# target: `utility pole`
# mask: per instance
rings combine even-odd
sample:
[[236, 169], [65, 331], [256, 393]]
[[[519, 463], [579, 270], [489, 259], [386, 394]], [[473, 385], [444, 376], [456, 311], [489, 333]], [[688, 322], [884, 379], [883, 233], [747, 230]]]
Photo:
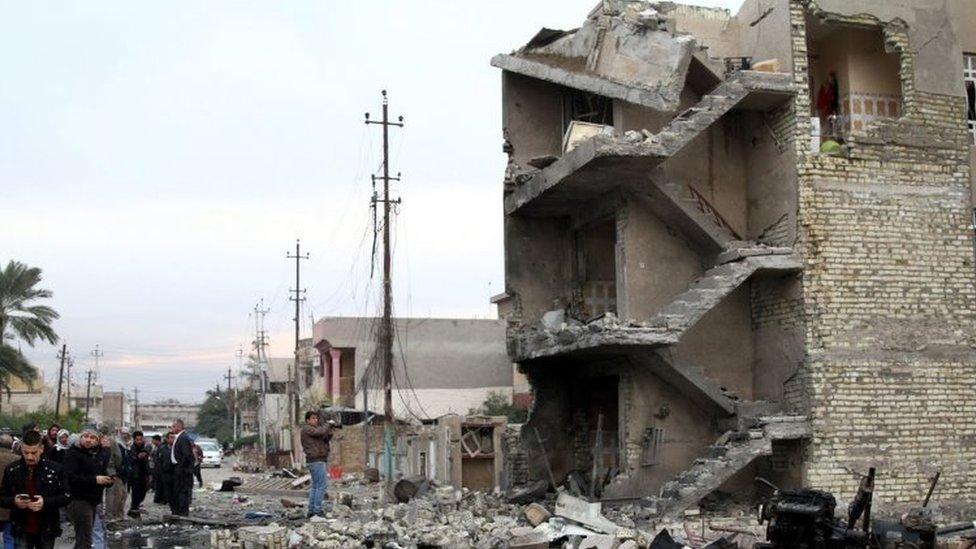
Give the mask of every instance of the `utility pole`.
[[95, 349], [90, 353], [94, 358], [94, 365], [95, 379], [97, 380], [100, 372], [99, 367], [99, 358], [103, 357], [104, 353], [99, 349], [99, 344], [95, 344]]
[[63, 344], [62, 348], [58, 356], [60, 360], [60, 364], [58, 385], [55, 410], [55, 419], [59, 419], [60, 413], [60, 406], [64, 376], [64, 372], [67, 355], [66, 344]]
[[229, 419], [233, 420], [233, 404], [231, 388], [232, 372], [232, 367], [228, 365], [227, 373], [225, 377], [227, 382], [227, 410]]
[[367, 112], [365, 124], [377, 124], [382, 126], [383, 146], [382, 180], [383, 184], [383, 199], [378, 199], [374, 192], [373, 205], [375, 211], [377, 200], [383, 203], [383, 299], [384, 309], [378, 344], [382, 361], [383, 374], [384, 410], [386, 418], [386, 426], [384, 436], [384, 453], [386, 480], [388, 485], [392, 483], [393, 469], [393, 441], [395, 428], [392, 401], [393, 356], [392, 289], [392, 272], [390, 227], [391, 204], [402, 202], [399, 198], [394, 201], [390, 199], [390, 181], [400, 181], [400, 173], [395, 177], [390, 177], [389, 162], [389, 130], [390, 126], [403, 127], [403, 116], [398, 117], [398, 122], [389, 122], [387, 91], [382, 89], [382, 121], [371, 121]]
[[295, 288], [289, 291], [294, 294], [289, 299], [295, 302], [295, 332], [294, 363], [290, 373], [290, 402], [291, 416], [296, 426], [299, 424], [300, 407], [298, 386], [300, 350], [300, 317], [301, 303], [306, 300], [303, 294], [307, 291], [301, 288], [300, 281], [300, 272], [301, 260], [310, 258], [308, 252], [302, 255], [300, 249], [300, 240], [296, 239], [296, 250], [294, 256], [286, 252], [286, 259], [295, 259]]
[[262, 451], [262, 455], [266, 457], [267, 452], [266, 439], [266, 403], [267, 381], [267, 370], [266, 363], [263, 356], [264, 348], [268, 345], [266, 335], [264, 328], [264, 317], [270, 310], [270, 308], [264, 308], [263, 297], [254, 309], [255, 319], [256, 336], [254, 344], [258, 365], [260, 398], [259, 399], [259, 411], [258, 415], [259, 439], [260, 447]]
[[139, 419], [139, 415], [138, 411], [139, 401], [138, 397], [139, 391], [138, 386], [133, 389], [134, 393], [133, 425], [135, 429], [139, 429], [141, 427]]
[[88, 424], [90, 423], [90, 406], [91, 402], [90, 398], [91, 386], [92, 375], [93, 371], [90, 367], [87, 371], [87, 383], [86, 396], [85, 419], [85, 423]]
[[66, 386], [67, 406], [69, 413], [72, 408], [71, 397], [71, 392], [72, 378], [71, 371], [74, 365], [73, 358], [69, 357], [67, 361], [66, 372]]
[[243, 347], [239, 346], [236, 354], [238, 361], [237, 378], [235, 379], [234, 390], [234, 405], [233, 430], [234, 442], [239, 438], [238, 425], [239, 425], [240, 413], [238, 403], [238, 388], [240, 375], [242, 367], [243, 351]]
[[93, 358], [94, 356], [94, 373], [92, 368], [87, 371], [86, 405], [85, 420], [86, 424], [90, 422], [91, 389], [93, 373], [96, 379], [98, 378], [99, 366], [99, 359], [105, 355], [100, 349], [98, 344], [96, 344], [94, 350], [90, 353]]

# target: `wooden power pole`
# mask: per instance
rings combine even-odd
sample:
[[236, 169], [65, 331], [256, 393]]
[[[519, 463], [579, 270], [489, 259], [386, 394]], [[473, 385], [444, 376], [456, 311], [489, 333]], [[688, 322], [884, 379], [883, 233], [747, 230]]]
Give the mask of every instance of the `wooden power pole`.
[[286, 259], [295, 259], [295, 288], [290, 290], [294, 295], [288, 299], [295, 302], [295, 315], [294, 319], [295, 331], [294, 362], [290, 372], [290, 407], [295, 425], [299, 425], [300, 404], [298, 387], [300, 350], [300, 321], [301, 303], [306, 300], [303, 294], [307, 291], [300, 286], [300, 272], [301, 260], [310, 258], [308, 253], [302, 255], [300, 247], [300, 240], [296, 239], [296, 251], [294, 255], [286, 252]]
[[91, 401], [90, 397], [91, 389], [91, 385], [93, 370], [89, 369], [87, 372], [86, 404], [85, 411], [85, 423], [88, 424], [90, 423], [90, 407]]
[[232, 380], [232, 367], [228, 366], [227, 373], [225, 377], [227, 381], [227, 410], [229, 419], [233, 420], [234, 416], [233, 407], [234, 405], [232, 395], [232, 388], [231, 384]]
[[264, 302], [262, 298], [259, 304], [254, 307], [255, 323], [255, 339], [254, 343], [259, 379], [259, 400], [257, 417], [259, 434], [259, 443], [262, 453], [262, 460], [266, 459], [267, 451], [267, 366], [264, 348], [268, 346], [267, 334], [264, 328], [264, 318], [271, 308], [264, 308]]
[[[58, 385], [55, 410], [55, 418], [58, 419], [60, 415], [60, 407], [63, 383], [64, 379], [64, 373], [67, 356], [66, 344], [63, 344], [62, 348], [58, 356], [60, 360], [60, 364]], [[69, 403], [69, 410], [70, 408], [70, 401]]]
[[398, 122], [389, 122], [387, 91], [382, 90], [382, 121], [371, 121], [367, 112], [365, 124], [377, 124], [382, 126], [383, 146], [382, 178], [383, 184], [382, 200], [374, 195], [373, 204], [375, 213], [376, 202], [381, 202], [383, 206], [383, 315], [381, 327], [378, 333], [383, 381], [384, 399], [384, 413], [386, 417], [386, 427], [384, 437], [384, 465], [387, 483], [392, 482], [393, 470], [393, 459], [392, 452], [395, 429], [392, 401], [393, 367], [393, 343], [394, 331], [392, 317], [392, 268], [391, 245], [391, 205], [401, 203], [400, 199], [390, 200], [390, 181], [399, 181], [401, 177], [391, 177], [389, 167], [389, 130], [390, 126], [403, 127], [403, 116], [398, 117]]

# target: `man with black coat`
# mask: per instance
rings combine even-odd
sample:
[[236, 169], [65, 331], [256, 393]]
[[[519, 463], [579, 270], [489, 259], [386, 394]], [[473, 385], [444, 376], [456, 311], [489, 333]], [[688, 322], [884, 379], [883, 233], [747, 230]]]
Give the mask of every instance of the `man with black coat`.
[[154, 503], [168, 505], [169, 503], [172, 491], [172, 482], [173, 466], [170, 459], [173, 437], [172, 433], [167, 433], [163, 442], [156, 449], [154, 455], [154, 467], [153, 474], [155, 490]]
[[150, 467], [150, 449], [146, 444], [143, 433], [136, 430], [133, 434], [133, 440], [129, 455], [131, 463], [129, 474], [129, 482], [132, 492], [129, 517], [138, 518], [141, 512], [141, 506], [149, 487]]
[[43, 459], [44, 445], [40, 433], [30, 431], [22, 438], [22, 458], [8, 465], [4, 471], [0, 491], [0, 507], [11, 510], [12, 531], [16, 547], [28, 549], [53, 549], [56, 540], [62, 533], [60, 526], [60, 508], [66, 505], [69, 497], [67, 484], [59, 464]]
[[172, 423], [171, 431], [175, 437], [170, 454], [170, 461], [173, 467], [173, 489], [170, 499], [170, 505], [172, 513], [179, 516], [188, 516], [192, 496], [194, 469], [196, 461], [189, 435], [184, 429], [184, 422], [180, 418]]
[[62, 467], [70, 489], [71, 500], [67, 508], [68, 517], [74, 526], [75, 534], [75, 549], [91, 549], [96, 508], [102, 501], [104, 488], [113, 484], [115, 480], [106, 474], [107, 462], [102, 458], [98, 435], [93, 429], [85, 429], [81, 434], [76, 444], [66, 451]]

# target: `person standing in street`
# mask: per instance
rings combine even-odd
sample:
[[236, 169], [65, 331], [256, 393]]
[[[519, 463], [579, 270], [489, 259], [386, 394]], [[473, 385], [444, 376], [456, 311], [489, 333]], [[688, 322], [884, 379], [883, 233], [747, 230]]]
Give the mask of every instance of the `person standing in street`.
[[195, 458], [191, 441], [188, 434], [184, 429], [184, 422], [180, 418], [173, 422], [171, 430], [174, 435], [174, 439], [170, 454], [170, 460], [173, 467], [173, 487], [170, 499], [170, 505], [172, 513], [179, 516], [188, 516], [192, 497]]
[[122, 518], [125, 513], [126, 503], [128, 496], [129, 471], [130, 467], [129, 448], [125, 445], [121, 436], [115, 437], [103, 435], [103, 441], [107, 440], [109, 451], [109, 462], [107, 470], [109, 475], [114, 477], [117, 481], [110, 487], [106, 488], [104, 507], [106, 519], [117, 520]]
[[[13, 452], [12, 448], [13, 444], [13, 437], [9, 434], [2, 434], [0, 437], [0, 471], [5, 470], [7, 466], [19, 459], [19, 456]], [[10, 510], [0, 508], [0, 531], [2, 531], [4, 549], [14, 549], [14, 541], [11, 531]], [[0, 490], [3, 490], [3, 485], [0, 481]]]
[[133, 440], [130, 452], [131, 466], [129, 471], [132, 496], [128, 517], [139, 518], [142, 511], [141, 506], [149, 487], [150, 469], [150, 449], [146, 445], [143, 433], [136, 430], [133, 434]]
[[70, 436], [70, 432], [66, 429], [62, 429], [57, 433], [55, 445], [46, 448], [44, 457], [48, 460], [61, 464], [63, 461], [64, 452], [69, 448], [68, 440]]
[[73, 525], [75, 533], [75, 549], [91, 549], [93, 542], [93, 532], [96, 509], [102, 502], [104, 488], [113, 484], [114, 480], [106, 474], [105, 464], [100, 455], [99, 437], [93, 429], [85, 429], [80, 435], [76, 443], [64, 455], [63, 470], [68, 482], [71, 500], [67, 508], [68, 516]]
[[192, 443], [192, 448], [195, 462], [194, 469], [194, 476], [198, 482], [198, 487], [201, 488], [203, 487], [203, 483], [201, 469], [203, 454], [202, 450], [196, 443]]
[[172, 433], [167, 433], [164, 440], [156, 449], [153, 456], [154, 462], [153, 476], [155, 492], [153, 501], [157, 504], [169, 505], [170, 490], [172, 482], [172, 464], [170, 460], [171, 446], [173, 438]]
[[60, 426], [53, 422], [48, 428], [43, 438], [43, 442], [45, 453], [56, 446], [58, 441], [58, 435], [61, 430]]
[[56, 463], [43, 458], [45, 447], [40, 433], [31, 432], [22, 439], [22, 458], [4, 468], [0, 491], [0, 508], [9, 509], [15, 548], [21, 549], [54, 549], [55, 540], [62, 534], [60, 526], [60, 508], [68, 504], [68, 490], [61, 467]]
[[312, 483], [310, 489], [307, 516], [323, 515], [323, 501], [325, 497], [327, 488], [327, 480], [326, 469], [330, 448], [330, 441], [332, 437], [333, 424], [320, 425], [321, 421], [319, 414], [313, 411], [308, 411], [305, 415], [305, 424], [301, 429], [300, 440], [305, 454]]

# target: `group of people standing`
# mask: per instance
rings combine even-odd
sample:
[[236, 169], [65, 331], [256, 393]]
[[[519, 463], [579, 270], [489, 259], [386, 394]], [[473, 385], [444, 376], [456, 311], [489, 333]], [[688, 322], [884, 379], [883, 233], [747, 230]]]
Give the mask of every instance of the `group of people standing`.
[[124, 433], [117, 438], [88, 428], [74, 435], [54, 424], [43, 434], [33, 425], [25, 425], [19, 442], [8, 434], [0, 434], [0, 524], [3, 529], [3, 548], [53, 548], [55, 541], [62, 533], [62, 511], [73, 527], [76, 549], [105, 548], [105, 520], [122, 518], [130, 491], [131, 501], [128, 515], [135, 518], [141, 515], [143, 502], [150, 488], [155, 490], [155, 503], [168, 504], [173, 514], [186, 516], [189, 512], [194, 474], [199, 475], [199, 454], [185, 430], [183, 420], [175, 420], [165, 440], [157, 434], [148, 442], [142, 432]]

